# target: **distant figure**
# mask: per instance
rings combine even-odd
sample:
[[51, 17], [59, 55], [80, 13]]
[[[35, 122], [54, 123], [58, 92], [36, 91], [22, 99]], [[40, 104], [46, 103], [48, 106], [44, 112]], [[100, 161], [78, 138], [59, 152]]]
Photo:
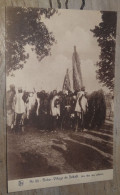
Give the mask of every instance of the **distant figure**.
[[111, 97], [110, 107], [109, 116], [109, 120], [113, 120], [114, 112], [114, 96]]
[[23, 91], [21, 87], [20, 88], [19, 86], [18, 91], [15, 96], [14, 100], [15, 104], [15, 123], [16, 131], [19, 131], [21, 128], [23, 132], [24, 130], [24, 126], [23, 128], [24, 122], [25, 107], [25, 103], [23, 99]]
[[15, 92], [16, 94], [15, 90], [15, 86], [14, 85], [10, 85], [10, 89], [9, 89], [6, 94], [6, 98], [7, 102], [6, 100], [7, 112], [7, 124], [8, 128], [10, 128], [12, 130], [14, 126], [14, 116], [15, 118], [14, 113], [14, 108], [15, 110], [14, 106], [14, 102]]
[[75, 110], [76, 102], [76, 95], [74, 94], [73, 93], [70, 100], [71, 110], [71, 116], [70, 114], [71, 120], [71, 126], [73, 130], [75, 129], [76, 119], [76, 114]]
[[55, 89], [53, 92], [53, 98], [51, 100], [51, 104], [50, 113], [52, 117], [52, 125], [53, 129], [56, 129], [57, 127], [58, 122], [60, 115], [60, 102], [58, 94], [57, 96], [57, 92]]
[[40, 101], [39, 92], [37, 92], [37, 98], [36, 96], [37, 104], [36, 115], [39, 116], [40, 103], [42, 103]]
[[37, 100], [37, 96], [36, 92], [30, 92], [28, 96], [27, 103], [27, 119], [31, 119], [32, 115], [33, 112], [35, 115], [35, 105]]
[[77, 132], [79, 125], [82, 132], [84, 129], [85, 117], [84, 119], [85, 115], [85, 114], [87, 110], [88, 106], [88, 102], [86, 97], [85, 96], [85, 87], [83, 87], [82, 86], [81, 91], [80, 90], [77, 94], [77, 99], [75, 109], [76, 114], [77, 112], [77, 119], [76, 130]]

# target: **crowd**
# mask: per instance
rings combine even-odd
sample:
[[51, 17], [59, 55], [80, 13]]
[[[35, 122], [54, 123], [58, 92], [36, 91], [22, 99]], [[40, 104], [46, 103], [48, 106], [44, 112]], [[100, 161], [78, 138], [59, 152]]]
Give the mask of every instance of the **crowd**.
[[8, 90], [6, 95], [7, 97], [7, 127], [12, 130], [18, 132], [21, 130], [25, 131], [24, 130], [26, 124], [27, 125], [35, 126], [39, 129], [46, 130], [67, 129], [80, 130], [84, 130], [85, 126], [85, 119], [86, 113], [88, 109], [88, 101], [86, 96], [85, 87], [82, 87], [81, 90], [75, 92], [67, 91], [67, 90], [56, 92], [58, 91], [54, 90], [50, 93], [47, 93], [43, 90], [39, 92], [37, 92], [34, 88], [32, 92], [25, 91], [20, 87], [16, 90], [14, 85], [10, 85], [10, 89]]

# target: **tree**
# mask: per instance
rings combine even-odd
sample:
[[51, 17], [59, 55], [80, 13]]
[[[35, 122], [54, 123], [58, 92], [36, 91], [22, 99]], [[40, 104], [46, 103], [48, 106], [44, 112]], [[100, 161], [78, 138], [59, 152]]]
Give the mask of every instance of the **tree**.
[[29, 57], [29, 54], [25, 52], [25, 47], [26, 45], [30, 45], [33, 51], [34, 50], [35, 50], [38, 60], [41, 60], [46, 56], [50, 54], [51, 47], [55, 41], [55, 39], [52, 33], [48, 31], [47, 27], [45, 25], [41, 20], [41, 16], [44, 15], [44, 17], [49, 18], [56, 12], [54, 9], [49, 9], [27, 8], [23, 8], [17, 7], [19, 8], [15, 8], [9, 7], [11, 8], [6, 8], [6, 70], [8, 75], [13, 71], [19, 69], [23, 69], [24, 65]]
[[95, 128], [100, 129], [104, 123], [105, 122], [106, 114], [106, 107], [105, 96], [103, 90], [100, 89], [100, 90], [92, 92], [88, 97], [88, 111], [86, 117], [86, 122], [87, 120], [86, 127], [86, 128], [90, 128], [91, 129]]
[[117, 13], [115, 12], [101, 12], [102, 14], [102, 22], [97, 26], [95, 26], [95, 28], [91, 30], [94, 34], [94, 37], [96, 37], [98, 42], [98, 44], [101, 48], [101, 52], [99, 58], [100, 59], [96, 64], [97, 68], [97, 78], [103, 85], [107, 87], [111, 90], [113, 90], [114, 86], [115, 68], [115, 46], [116, 40], [115, 42], [116, 36], [116, 31]]

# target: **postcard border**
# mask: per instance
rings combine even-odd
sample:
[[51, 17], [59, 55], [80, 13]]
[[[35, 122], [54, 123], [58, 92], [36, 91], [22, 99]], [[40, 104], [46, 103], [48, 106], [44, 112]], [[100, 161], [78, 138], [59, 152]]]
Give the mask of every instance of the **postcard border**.
[[11, 192], [21, 191], [28, 190], [44, 188], [49, 187], [63, 186], [68, 185], [84, 183], [87, 183], [101, 181], [112, 180], [113, 178], [113, 169], [107, 169], [109, 170], [104, 170], [85, 172], [77, 173], [65, 174], [49, 176], [40, 177], [23, 179], [13, 180], [8, 181], [8, 193]]

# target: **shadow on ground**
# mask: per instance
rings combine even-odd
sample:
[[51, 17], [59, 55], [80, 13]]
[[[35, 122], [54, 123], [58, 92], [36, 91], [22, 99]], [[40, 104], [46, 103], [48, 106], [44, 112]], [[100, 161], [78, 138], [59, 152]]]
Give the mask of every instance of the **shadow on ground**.
[[67, 150], [64, 150], [58, 146], [54, 145], [52, 147], [56, 150], [62, 153], [62, 154], [69, 165], [73, 167], [76, 171], [80, 172], [89, 171], [99, 170], [110, 169], [112, 168], [112, 162], [111, 162], [104, 156], [100, 154], [100, 153], [93, 149], [87, 146], [83, 145], [79, 143], [75, 143], [71, 141], [67, 140], [66, 142], [67, 148]]
[[48, 162], [46, 158], [41, 155], [36, 155], [32, 153], [26, 152], [22, 152], [20, 157], [20, 155], [11, 154], [9, 160], [9, 161], [14, 159], [14, 162], [12, 164], [8, 162], [8, 164], [10, 164], [13, 166], [9, 169], [9, 174], [7, 174], [11, 177], [7, 179], [10, 179], [8, 180], [18, 179], [27, 178], [43, 176], [52, 175], [58, 174], [60, 172], [58, 167], [48, 165]]
[[84, 137], [81, 135], [77, 135], [71, 134], [70, 137], [71, 138], [74, 140], [80, 141], [78, 142], [81, 143], [90, 144], [88, 145], [93, 146], [100, 150], [108, 153], [112, 155], [113, 151], [113, 147], [109, 142], [105, 142], [103, 139], [101, 142], [99, 142], [95, 140]]

